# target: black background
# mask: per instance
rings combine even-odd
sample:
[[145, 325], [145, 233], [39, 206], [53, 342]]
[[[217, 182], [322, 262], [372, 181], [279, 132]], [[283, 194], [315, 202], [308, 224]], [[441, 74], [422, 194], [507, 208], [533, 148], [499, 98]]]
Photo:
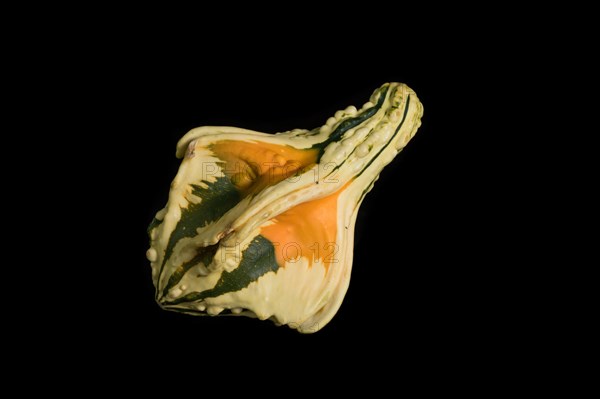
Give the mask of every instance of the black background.
[[[486, 8], [452, 4], [410, 9], [420, 3], [311, 5], [212, 2], [189, 9], [167, 10], [165, 5], [90, 9], [28, 6], [21, 19], [9, 13], [3, 49], [5, 116], [17, 119], [16, 127], [5, 124], [5, 159], [14, 160], [5, 171], [6, 217], [18, 219], [16, 228], [8, 227], [4, 286], [17, 292], [5, 295], [3, 311], [17, 315], [2, 330], [16, 337], [5, 340], [7, 351], [18, 354], [10, 368], [22, 366], [29, 379], [18, 388], [84, 387], [87, 391], [125, 392], [114, 380], [135, 387], [135, 394], [164, 386], [171, 396], [191, 387], [198, 395], [235, 388], [280, 394], [317, 392], [316, 380], [337, 389], [366, 383], [372, 393], [431, 389], [472, 388], [475, 383], [493, 381], [486, 389], [510, 388], [509, 382], [527, 380], [540, 361], [552, 359], [556, 342], [572, 342], [548, 333], [572, 326], [555, 317], [555, 309], [574, 307], [552, 301], [552, 294], [566, 296], [565, 282], [545, 283], [548, 266], [563, 245], [562, 238], [581, 229], [551, 230], [561, 209], [569, 215], [578, 207], [551, 203], [562, 195], [573, 197], [572, 190], [556, 181], [561, 175], [574, 182], [577, 174], [566, 173], [567, 155], [578, 152], [568, 144], [577, 132], [565, 128], [558, 141], [548, 139], [555, 112], [576, 119], [586, 112], [563, 112], [571, 94], [578, 74], [562, 69], [560, 61], [582, 68], [570, 54], [588, 54], [583, 35], [573, 38], [539, 7], [528, 11], [508, 4]], [[191, 128], [204, 125], [231, 125], [268, 132], [321, 126], [332, 113], [349, 105], [362, 106], [374, 89], [389, 81], [407, 82], [424, 104], [423, 123], [415, 137], [385, 170], [359, 211], [352, 276], [347, 296], [335, 318], [317, 334], [303, 335], [284, 327], [246, 318], [187, 316], [161, 310], [154, 302], [148, 261], [146, 228], [156, 211], [163, 207], [180, 162], [174, 157], [176, 141]], [[556, 276], [575, 264], [570, 250]], [[538, 193], [547, 179], [553, 189]], [[552, 324], [538, 324], [548, 314]]]
[[[471, 337], [481, 309], [473, 297], [482, 285], [474, 284], [472, 247], [475, 221], [464, 212], [480, 195], [465, 176], [473, 166], [459, 143], [466, 143], [465, 127], [452, 112], [463, 97], [451, 96], [452, 90], [461, 90], [450, 77], [418, 62], [366, 61], [335, 66], [300, 55], [271, 59], [274, 64], [263, 64], [256, 70], [246, 69], [247, 60], [234, 58], [224, 64], [206, 51], [192, 61], [183, 57], [173, 60], [174, 67], [163, 71], [148, 67], [142, 80], [133, 69], [120, 81], [131, 83], [108, 108], [117, 114], [122, 113], [121, 126], [110, 127], [103, 139], [117, 148], [109, 152], [106, 162], [111, 171], [105, 194], [120, 220], [108, 222], [115, 230], [109, 240], [120, 256], [112, 259], [110, 268], [115, 274], [104, 309], [106, 326], [112, 326], [115, 340], [139, 331], [208, 342], [225, 342], [239, 338], [303, 347], [317, 345], [342, 350], [348, 340], [368, 341], [372, 349], [403, 349], [408, 339], [427, 346], [465, 334]], [[156, 211], [166, 203], [169, 186], [180, 163], [174, 156], [176, 141], [191, 128], [204, 125], [230, 125], [268, 132], [320, 126], [337, 110], [366, 102], [374, 89], [389, 81], [405, 82], [416, 91], [425, 109], [422, 126], [405, 150], [386, 168], [363, 204], [357, 222], [354, 263], [350, 288], [341, 309], [329, 325], [315, 335], [304, 336], [287, 328], [245, 318], [195, 317], [162, 311], [154, 302], [149, 264], [144, 255], [149, 243], [144, 230]]]
[[[220, 362], [233, 356], [241, 367], [251, 367], [254, 358], [268, 357], [291, 363], [357, 367], [356, 358], [375, 365], [375, 358], [383, 355], [423, 365], [431, 357], [448, 359], [467, 353], [478, 357], [480, 346], [489, 351], [501, 328], [495, 320], [502, 315], [491, 292], [497, 288], [499, 254], [491, 249], [489, 229], [497, 209], [484, 205], [489, 195], [490, 173], [481, 172], [492, 132], [483, 121], [487, 107], [483, 93], [494, 88], [471, 75], [485, 76], [485, 58], [468, 58], [456, 45], [457, 38], [438, 37], [428, 43], [413, 35], [403, 46], [391, 38], [402, 33], [402, 28], [388, 24], [380, 41], [363, 32], [308, 37], [300, 33], [278, 41], [268, 39], [276, 32], [237, 34], [233, 40], [221, 38], [214, 32], [198, 31], [186, 37], [185, 45], [175, 39], [164, 43], [159, 36], [137, 41], [134, 35], [100, 51], [83, 51], [66, 73], [77, 72], [73, 93], [72, 124], [88, 137], [69, 158], [86, 170], [93, 184], [77, 186], [81, 200], [73, 208], [85, 227], [75, 230], [80, 243], [72, 254], [75, 294], [84, 298], [61, 308], [72, 326], [67, 333], [85, 348], [126, 362], [148, 358], [152, 364], [190, 360]], [[206, 125], [229, 125], [267, 132], [319, 127], [338, 110], [353, 104], [359, 108], [382, 83], [395, 81], [406, 83], [416, 92], [425, 109], [421, 127], [410, 143], [383, 172], [362, 206], [358, 216], [352, 277], [346, 298], [334, 319], [317, 334], [302, 335], [286, 327], [275, 327], [271, 322], [237, 317], [194, 317], [161, 310], [155, 302], [149, 263], [144, 255], [149, 245], [145, 227], [166, 202], [170, 183], [180, 165], [174, 154], [177, 141], [191, 128]], [[80, 268], [86, 268], [85, 284], [81, 283]]]

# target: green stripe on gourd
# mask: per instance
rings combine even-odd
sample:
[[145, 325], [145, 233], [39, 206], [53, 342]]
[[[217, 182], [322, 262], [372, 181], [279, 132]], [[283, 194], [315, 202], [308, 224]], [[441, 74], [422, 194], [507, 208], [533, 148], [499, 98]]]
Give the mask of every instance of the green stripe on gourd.
[[[379, 150], [375, 157], [372, 158], [366, 165], [358, 174], [357, 176], [359, 176], [378, 158], [379, 154], [385, 150], [394, 140], [398, 132], [399, 132], [405, 121], [407, 113], [409, 108], [410, 102], [410, 95], [407, 96], [407, 97], [405, 109], [404, 110], [402, 119], [394, 133], [390, 141], [383, 147]], [[398, 108], [398, 106], [397, 106], [393, 108]]]
[[317, 163], [323, 154], [325, 149], [330, 143], [338, 141], [342, 139], [344, 134], [349, 130], [356, 127], [370, 118], [378, 112], [383, 104], [389, 87], [381, 88], [381, 93], [377, 102], [374, 106], [368, 109], [355, 117], [346, 119], [341, 122], [326, 140], [313, 146], [312, 148], [317, 148], [321, 150]]
[[230, 272], [224, 271], [217, 283], [213, 288], [200, 292], [193, 292], [175, 300], [164, 303], [165, 306], [182, 304], [188, 302], [196, 302], [211, 297], [216, 297], [231, 292], [239, 291], [269, 272], [275, 272], [278, 268], [275, 258], [274, 248], [271, 242], [259, 234], [254, 238], [246, 249], [242, 253], [242, 258], [238, 267]]
[[165, 252], [159, 274], [159, 282], [165, 265], [172, 254], [174, 248], [181, 239], [188, 237], [194, 237], [197, 233], [197, 229], [217, 220], [233, 207], [240, 201], [241, 196], [228, 177], [217, 177], [214, 183], [204, 182], [207, 186], [206, 188], [196, 185], [192, 185], [192, 195], [202, 199], [199, 204], [189, 203], [187, 208], [181, 208], [181, 217], [175, 228], [171, 234]]

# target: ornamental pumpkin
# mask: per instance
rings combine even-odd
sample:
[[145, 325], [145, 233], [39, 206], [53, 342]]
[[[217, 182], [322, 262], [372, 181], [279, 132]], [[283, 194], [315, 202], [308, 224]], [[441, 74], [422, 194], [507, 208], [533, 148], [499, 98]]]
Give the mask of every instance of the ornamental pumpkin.
[[360, 204], [373, 185], [381, 171], [405, 146], [420, 126], [423, 108], [415, 93], [404, 84], [390, 83], [378, 88], [359, 111], [353, 106], [337, 112], [321, 127], [311, 130], [297, 129], [282, 133], [269, 134], [233, 127], [206, 126], [191, 130], [178, 142], [176, 155], [183, 160], [171, 187], [166, 207], [158, 212], [148, 228], [150, 248], [147, 252], [158, 304], [165, 309], [192, 315], [242, 315], [272, 320], [279, 325], [287, 325], [303, 333], [315, 332], [327, 324], [339, 309], [348, 287], [352, 268], [354, 227]]

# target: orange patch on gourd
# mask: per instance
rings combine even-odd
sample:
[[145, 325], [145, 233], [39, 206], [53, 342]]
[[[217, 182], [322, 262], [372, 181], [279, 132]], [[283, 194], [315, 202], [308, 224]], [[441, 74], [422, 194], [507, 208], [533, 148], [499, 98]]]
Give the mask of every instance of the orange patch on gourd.
[[276, 260], [280, 267], [284, 267], [286, 263], [298, 261], [299, 257], [306, 257], [309, 261], [309, 267], [318, 262], [323, 262], [326, 271], [333, 264], [339, 262], [340, 249], [336, 241], [337, 227], [337, 203], [339, 195], [345, 187], [330, 195], [323, 198], [303, 203], [292, 208], [272, 219], [273, 224], [261, 228], [261, 234], [274, 244]]
[[290, 146], [259, 142], [249, 142], [233, 140], [223, 140], [209, 146], [210, 150], [220, 159], [224, 162], [223, 171], [230, 179], [243, 196], [258, 192], [269, 186], [274, 185], [317, 163], [318, 150], [312, 149], [297, 149]]

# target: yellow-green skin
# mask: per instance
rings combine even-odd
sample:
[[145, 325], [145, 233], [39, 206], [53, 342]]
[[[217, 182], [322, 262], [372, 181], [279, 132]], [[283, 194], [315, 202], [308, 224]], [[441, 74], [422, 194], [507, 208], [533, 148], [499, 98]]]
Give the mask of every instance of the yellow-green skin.
[[171, 186], [167, 206], [158, 212], [148, 230], [151, 239], [147, 257], [151, 263], [157, 303], [165, 309], [196, 315], [238, 314], [272, 320], [278, 325], [287, 325], [303, 333], [312, 333], [324, 327], [339, 309], [349, 284], [352, 264], [354, 227], [359, 206], [385, 166], [402, 150], [419, 128], [423, 109], [415, 93], [404, 84], [390, 83], [378, 88], [360, 110], [352, 106], [338, 112], [321, 127], [310, 131], [297, 129], [283, 133], [269, 134], [231, 127], [203, 127], [191, 130], [178, 143], [176, 156], [184, 159]]

